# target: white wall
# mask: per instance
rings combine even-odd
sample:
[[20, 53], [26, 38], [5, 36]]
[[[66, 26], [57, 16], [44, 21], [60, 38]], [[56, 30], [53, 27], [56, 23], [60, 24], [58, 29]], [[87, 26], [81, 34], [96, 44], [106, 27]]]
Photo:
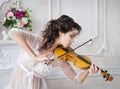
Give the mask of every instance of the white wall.
[[[73, 44], [73, 48], [74, 47], [84, 42], [90, 38], [94, 38], [92, 42], [76, 50], [77, 53], [86, 55], [90, 57], [95, 64], [104, 69], [107, 69], [110, 74], [115, 78], [112, 82], [105, 82], [101, 75], [91, 75], [86, 79], [84, 83], [79, 85], [74, 83], [68, 79], [66, 79], [64, 75], [57, 74], [59, 75], [55, 76], [58, 78], [54, 78], [50, 76], [49, 77], [51, 78], [46, 79], [49, 87], [49, 89], [79, 89], [77, 88], [84, 89], [119, 89], [120, 87], [119, 83], [120, 81], [120, 52], [119, 48], [120, 42], [119, 43], [120, 35], [120, 0], [30, 0], [21, 0], [21, 7], [24, 8], [28, 8], [32, 10], [31, 16], [33, 21], [33, 32], [37, 33], [44, 28], [45, 23], [52, 18], [54, 19], [58, 17], [63, 14], [66, 14], [73, 17], [83, 28], [83, 30], [80, 37], [76, 39], [74, 46]], [[11, 56], [11, 59], [14, 59], [16, 57], [11, 53], [11, 49], [12, 49], [14, 54], [16, 50], [15, 43], [10, 41], [6, 42], [4, 41], [0, 41], [0, 53], [2, 56], [0, 60], [2, 60], [3, 55], [7, 55]], [[4, 44], [8, 45], [9, 43], [9, 46], [12, 42], [14, 45], [7, 48], [3, 48]], [[3, 5], [1, 11], [5, 10], [5, 7], [9, 4], [8, 2]], [[5, 28], [0, 25], [0, 29], [4, 29]], [[1, 79], [0, 77], [0, 84], [2, 84]], [[80, 42], [77, 42], [79, 38]], [[0, 74], [1, 77], [4, 74]], [[9, 82], [5, 81], [3, 82], [7, 83]], [[10, 0], [11, 2], [15, 0]], [[71, 12], [70, 8], [71, 9], [73, 10]]]

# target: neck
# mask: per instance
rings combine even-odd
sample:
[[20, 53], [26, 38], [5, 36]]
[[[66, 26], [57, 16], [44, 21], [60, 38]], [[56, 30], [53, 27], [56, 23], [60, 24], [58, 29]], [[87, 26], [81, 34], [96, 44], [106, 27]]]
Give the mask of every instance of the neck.
[[51, 50], [55, 49], [59, 44], [60, 46], [60, 42], [59, 38], [57, 38], [52, 46], [53, 47], [49, 49]]

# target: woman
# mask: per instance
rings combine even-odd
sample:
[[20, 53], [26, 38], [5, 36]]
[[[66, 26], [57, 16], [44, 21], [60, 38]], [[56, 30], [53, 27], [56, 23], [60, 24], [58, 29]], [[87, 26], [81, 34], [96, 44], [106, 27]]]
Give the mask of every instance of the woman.
[[74, 81], [78, 83], [82, 83], [86, 78], [90, 71], [92, 72], [90, 73], [97, 73], [98, 71], [97, 67], [92, 65], [91, 64], [90, 69], [86, 70], [80, 74], [79, 74], [75, 72], [67, 61], [63, 61], [59, 59], [57, 59], [53, 61], [50, 60], [55, 59], [55, 57], [53, 53], [53, 51], [57, 46], [61, 45], [65, 47], [65, 48], [69, 48], [70, 44], [74, 41], [75, 36], [80, 33], [81, 29], [81, 27], [70, 17], [66, 15], [62, 15], [62, 16], [55, 20], [52, 20], [48, 22], [45, 29], [42, 33], [42, 37], [41, 35], [37, 35], [26, 31], [14, 28], [9, 31], [9, 34], [12, 39], [16, 41], [16, 42], [22, 49], [18, 60], [18, 64], [16, 67], [11, 83], [11, 88], [9, 89], [47, 89], [46, 82], [45, 84], [44, 78], [52, 69], [56, 67], [60, 67], [63, 71], [67, 77]]

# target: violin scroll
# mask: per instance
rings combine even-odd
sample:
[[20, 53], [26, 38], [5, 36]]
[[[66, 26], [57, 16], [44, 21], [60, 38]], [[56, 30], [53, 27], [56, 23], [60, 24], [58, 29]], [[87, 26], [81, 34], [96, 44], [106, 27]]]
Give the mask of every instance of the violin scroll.
[[101, 75], [102, 73], [103, 78], [106, 78], [106, 81], [112, 81], [113, 79], [113, 77], [108, 73], [107, 73], [106, 69], [105, 71], [101, 70]]

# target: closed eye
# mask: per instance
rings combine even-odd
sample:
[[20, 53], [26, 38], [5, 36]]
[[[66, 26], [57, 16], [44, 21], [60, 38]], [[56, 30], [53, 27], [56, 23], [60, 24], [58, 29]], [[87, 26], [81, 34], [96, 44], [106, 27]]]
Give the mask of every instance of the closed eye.
[[71, 34], [70, 37], [73, 38], [77, 36], [75, 34]]

